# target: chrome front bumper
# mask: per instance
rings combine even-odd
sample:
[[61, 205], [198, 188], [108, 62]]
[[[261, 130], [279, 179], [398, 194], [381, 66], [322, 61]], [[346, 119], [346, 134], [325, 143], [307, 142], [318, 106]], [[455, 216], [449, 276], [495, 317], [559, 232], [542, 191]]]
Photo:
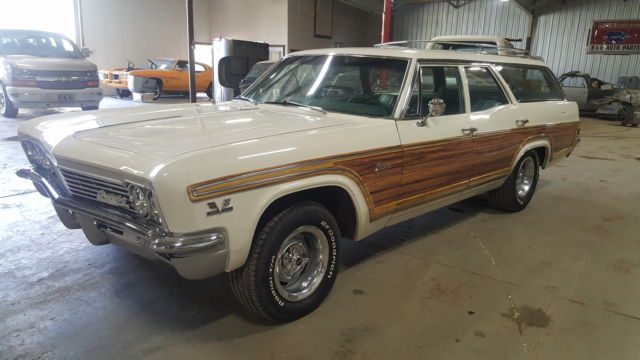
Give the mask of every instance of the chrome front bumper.
[[9, 98], [15, 107], [20, 108], [38, 108], [61, 107], [85, 107], [98, 106], [103, 97], [102, 89], [95, 87], [76, 90], [58, 90], [42, 89], [34, 87], [21, 87], [7, 86], [6, 88]]
[[38, 191], [43, 195], [50, 198], [60, 219], [67, 228], [74, 229], [82, 229], [89, 241], [95, 245], [113, 244], [145, 257], [155, 259], [160, 259], [174, 267], [180, 275], [187, 279], [202, 279], [224, 272], [227, 257], [226, 242], [226, 237], [223, 230], [203, 233], [181, 234], [171, 233], [143, 219], [135, 219], [114, 209], [77, 200], [62, 195], [47, 179], [31, 169], [20, 169], [15, 174], [20, 177], [31, 180]]

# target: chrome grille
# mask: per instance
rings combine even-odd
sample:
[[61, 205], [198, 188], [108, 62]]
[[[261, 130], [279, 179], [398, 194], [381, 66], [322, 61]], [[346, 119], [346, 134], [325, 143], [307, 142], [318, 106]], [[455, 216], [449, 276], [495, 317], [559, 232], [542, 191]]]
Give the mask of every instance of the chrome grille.
[[[66, 169], [59, 169], [68, 190], [72, 196], [93, 201], [96, 201], [127, 210], [135, 213], [127, 187], [116, 180], [107, 180], [101, 179]], [[110, 195], [123, 196], [126, 200], [126, 206], [115, 205], [98, 199], [98, 192], [101, 190]]]
[[91, 76], [91, 71], [74, 71], [44, 70], [36, 70], [35, 72], [36, 76], [53, 77], [86, 77]]
[[86, 81], [40, 81], [39, 84], [41, 89], [46, 89], [59, 90], [57, 89], [66, 90], [77, 90], [86, 88]]

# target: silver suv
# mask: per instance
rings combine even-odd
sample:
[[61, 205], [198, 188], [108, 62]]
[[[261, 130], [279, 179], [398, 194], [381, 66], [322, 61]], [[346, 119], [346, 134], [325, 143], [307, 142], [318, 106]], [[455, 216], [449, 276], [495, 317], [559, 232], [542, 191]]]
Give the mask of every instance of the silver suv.
[[88, 49], [79, 49], [73, 41], [60, 34], [40, 31], [24, 30], [0, 30], [0, 115], [11, 118], [16, 117], [20, 108], [80, 107], [84, 110], [97, 110], [103, 96], [98, 77], [96, 65], [85, 59], [89, 54]]

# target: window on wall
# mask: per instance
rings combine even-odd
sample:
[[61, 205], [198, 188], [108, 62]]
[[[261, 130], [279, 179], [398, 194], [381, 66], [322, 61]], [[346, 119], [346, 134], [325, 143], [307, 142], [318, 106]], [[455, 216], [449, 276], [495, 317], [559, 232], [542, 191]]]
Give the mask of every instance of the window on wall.
[[522, 102], [532, 102], [547, 101], [562, 100], [563, 98], [555, 80], [548, 70], [541, 68], [523, 66], [501, 65], [496, 67], [500, 72], [501, 75], [508, 84], [517, 101]]
[[0, 23], [2, 28], [7, 29], [25, 29], [46, 31], [60, 33], [75, 41], [76, 41], [75, 16], [74, 0], [27, 0], [11, 1], [8, 0], [4, 1], [0, 1], [1, 12], [0, 13]]
[[472, 112], [487, 110], [501, 105], [508, 104], [507, 98], [497, 81], [491, 73], [488, 67], [466, 67], [465, 70], [468, 83], [471, 109]]

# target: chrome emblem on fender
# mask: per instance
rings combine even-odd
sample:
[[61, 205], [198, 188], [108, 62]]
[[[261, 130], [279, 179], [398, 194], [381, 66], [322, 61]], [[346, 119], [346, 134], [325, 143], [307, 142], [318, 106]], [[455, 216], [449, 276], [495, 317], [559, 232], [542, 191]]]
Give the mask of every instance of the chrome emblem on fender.
[[214, 201], [207, 203], [208, 207], [209, 207], [210, 211], [206, 212], [207, 216], [218, 215], [224, 213], [233, 211], [233, 207], [229, 205], [232, 199], [228, 198], [223, 200], [221, 209], [220, 209], [215, 201]]
[[96, 200], [110, 205], [122, 207], [128, 207], [127, 201], [127, 197], [120, 195], [112, 193], [107, 192], [103, 190], [98, 190], [96, 194]]

